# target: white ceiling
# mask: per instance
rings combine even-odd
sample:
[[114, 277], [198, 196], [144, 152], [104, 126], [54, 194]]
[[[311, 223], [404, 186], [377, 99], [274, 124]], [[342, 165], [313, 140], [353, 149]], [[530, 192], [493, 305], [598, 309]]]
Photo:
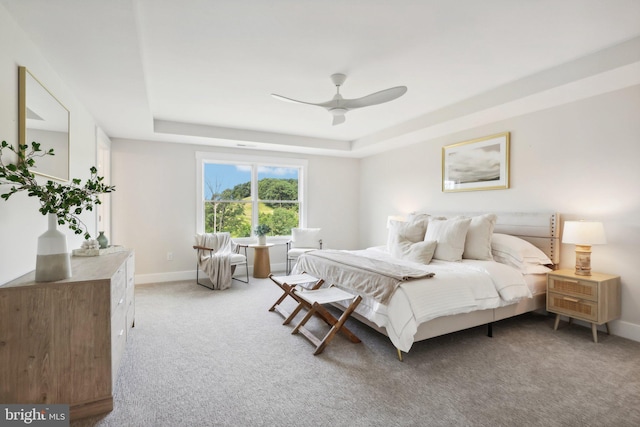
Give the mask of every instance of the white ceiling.
[[[497, 119], [640, 82], [640, 0], [621, 0], [253, 0], [0, 0], [0, 4], [13, 16], [110, 137], [205, 144], [351, 156], [360, 156]], [[355, 98], [400, 84], [409, 87], [406, 95], [392, 102], [348, 112], [346, 123], [332, 127], [330, 114], [322, 108], [282, 102], [271, 97], [270, 92], [311, 102], [329, 101], [336, 90], [328, 77], [337, 71], [349, 76], [340, 92], [347, 98]]]

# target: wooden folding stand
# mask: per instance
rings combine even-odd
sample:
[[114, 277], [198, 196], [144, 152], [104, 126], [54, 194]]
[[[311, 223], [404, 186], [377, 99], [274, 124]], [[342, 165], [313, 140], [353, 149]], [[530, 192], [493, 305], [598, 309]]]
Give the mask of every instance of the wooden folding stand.
[[[305, 291], [299, 291], [296, 289], [291, 290], [292, 295], [300, 301], [297, 311], [303, 307], [309, 311], [291, 333], [296, 335], [299, 331], [311, 342], [316, 346], [315, 355], [322, 353], [324, 349], [338, 332], [342, 333], [350, 340], [356, 344], [362, 341], [343, 324], [362, 300], [361, 296], [355, 296], [332, 285], [331, 287], [327, 288]], [[322, 340], [318, 338], [305, 328], [305, 323], [315, 314], [332, 327]], [[325, 304], [334, 303], [348, 300], [352, 301], [351, 302], [338, 320], [326, 309], [322, 306]]]
[[[276, 285], [282, 289], [283, 293], [280, 297], [269, 309], [269, 311], [276, 311], [285, 318], [284, 325], [288, 325], [295, 316], [296, 316], [303, 306], [300, 302], [300, 300], [292, 291], [297, 287], [314, 290], [319, 288], [324, 284], [324, 280], [317, 278], [306, 273], [297, 275], [281, 276], [275, 276], [271, 274], [268, 276]], [[280, 304], [285, 300], [288, 295], [298, 303], [296, 308], [292, 313], [288, 313]]]

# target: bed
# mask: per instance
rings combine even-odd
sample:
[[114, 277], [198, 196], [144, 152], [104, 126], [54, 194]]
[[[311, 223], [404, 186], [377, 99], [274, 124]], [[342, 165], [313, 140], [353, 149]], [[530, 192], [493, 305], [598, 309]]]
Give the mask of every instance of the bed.
[[[324, 279], [350, 292], [359, 294], [364, 298], [353, 317], [389, 337], [402, 360], [402, 352], [409, 352], [413, 343], [441, 335], [481, 325], [488, 325], [490, 336], [492, 322], [544, 308], [546, 298], [546, 273], [559, 264], [559, 214], [546, 212], [520, 213], [483, 213], [439, 212], [426, 214], [413, 214], [405, 221], [392, 221], [389, 225], [389, 237], [386, 245], [355, 251], [314, 251], [301, 257], [294, 268], [294, 273], [306, 272]], [[392, 278], [383, 283], [382, 276]]]

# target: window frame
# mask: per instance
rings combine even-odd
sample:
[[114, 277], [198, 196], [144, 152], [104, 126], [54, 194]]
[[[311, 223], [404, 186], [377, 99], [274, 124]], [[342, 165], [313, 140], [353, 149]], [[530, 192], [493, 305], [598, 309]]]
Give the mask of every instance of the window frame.
[[[257, 198], [258, 168], [262, 166], [267, 167], [294, 167], [299, 169], [298, 180], [299, 227], [306, 227], [307, 208], [306, 204], [308, 160], [296, 158], [276, 157], [239, 154], [208, 152], [196, 152], [196, 233], [204, 233], [204, 167], [205, 163], [236, 164], [251, 166], [252, 222], [250, 237], [234, 238], [234, 240], [241, 242], [249, 242], [255, 239], [254, 229], [258, 221], [258, 207], [259, 199]], [[269, 236], [269, 240], [278, 242], [288, 240], [290, 236]]]

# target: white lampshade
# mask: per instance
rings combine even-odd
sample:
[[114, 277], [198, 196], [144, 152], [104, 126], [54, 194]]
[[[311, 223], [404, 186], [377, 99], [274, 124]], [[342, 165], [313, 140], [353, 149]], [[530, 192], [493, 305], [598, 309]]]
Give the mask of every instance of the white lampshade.
[[562, 242], [569, 244], [583, 245], [587, 246], [601, 244], [606, 244], [606, 239], [602, 222], [586, 221], [565, 221]]

